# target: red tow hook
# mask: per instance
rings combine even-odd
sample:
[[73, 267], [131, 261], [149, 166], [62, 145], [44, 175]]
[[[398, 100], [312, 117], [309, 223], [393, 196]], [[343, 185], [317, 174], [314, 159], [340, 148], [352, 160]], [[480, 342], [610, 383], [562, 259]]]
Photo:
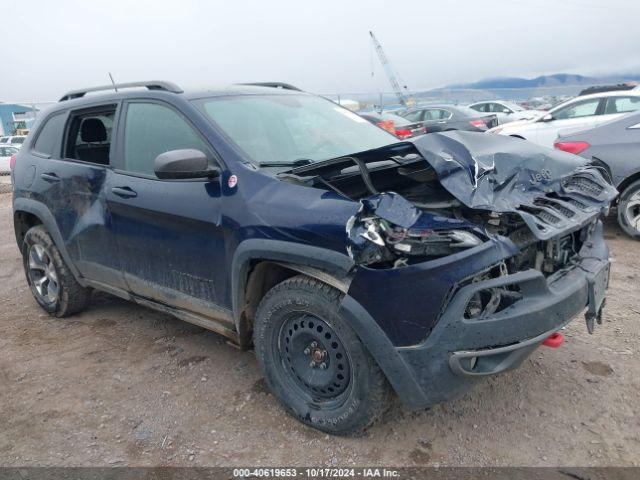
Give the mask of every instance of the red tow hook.
[[543, 341], [543, 345], [553, 348], [559, 348], [562, 344], [564, 341], [564, 336], [560, 333], [559, 332], [555, 332], [548, 337]]

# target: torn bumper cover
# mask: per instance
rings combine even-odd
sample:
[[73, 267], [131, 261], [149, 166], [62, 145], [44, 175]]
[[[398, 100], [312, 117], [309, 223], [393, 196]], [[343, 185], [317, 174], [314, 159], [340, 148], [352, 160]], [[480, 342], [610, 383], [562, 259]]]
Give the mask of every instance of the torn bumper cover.
[[[380, 334], [397, 342], [392, 348], [385, 351], [381, 343], [372, 352], [378, 360], [400, 398], [411, 408], [422, 408], [451, 399], [467, 391], [481, 377], [500, 373], [515, 368], [550, 335], [563, 327], [581, 312], [602, 309], [604, 292], [594, 294], [594, 287], [606, 288], [609, 274], [608, 250], [602, 238], [602, 225], [599, 221], [591, 241], [584, 245], [578, 262], [545, 278], [541, 272], [532, 269], [467, 284], [458, 289], [447, 302], [431, 331], [418, 343], [402, 346], [405, 332], [425, 332], [417, 321], [428, 317], [440, 300], [442, 276], [454, 279], [465, 263], [476, 265], [497, 260], [511, 253], [509, 247], [485, 244], [467, 251], [454, 262], [434, 267], [427, 281], [423, 275], [407, 273], [416, 268], [424, 273], [425, 265], [416, 265], [400, 269], [367, 271], [362, 278], [355, 277], [344, 305], [352, 310], [351, 315], [367, 316], [380, 327]], [[521, 298], [509, 306], [485, 318], [466, 318], [465, 310], [476, 293], [504, 286], [516, 286]], [[368, 291], [379, 282], [382, 286], [374, 292]], [[376, 280], [367, 274], [379, 276]], [[366, 343], [376, 345], [375, 340]]]

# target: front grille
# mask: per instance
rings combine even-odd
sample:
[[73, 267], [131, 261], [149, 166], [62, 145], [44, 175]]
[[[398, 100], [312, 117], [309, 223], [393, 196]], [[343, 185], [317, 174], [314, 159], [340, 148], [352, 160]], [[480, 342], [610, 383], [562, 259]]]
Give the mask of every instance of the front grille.
[[574, 191], [593, 197], [599, 197], [603, 191], [603, 187], [594, 181], [586, 177], [576, 175], [565, 181], [563, 185], [566, 191]]
[[552, 224], [557, 224], [560, 220], [559, 218], [544, 210], [540, 210], [536, 215], [537, 217], [547, 223]]
[[561, 204], [560, 202], [551, 200], [546, 198], [538, 198], [534, 200], [534, 205], [549, 208], [559, 213], [567, 218], [571, 218], [576, 214], [571, 209]]

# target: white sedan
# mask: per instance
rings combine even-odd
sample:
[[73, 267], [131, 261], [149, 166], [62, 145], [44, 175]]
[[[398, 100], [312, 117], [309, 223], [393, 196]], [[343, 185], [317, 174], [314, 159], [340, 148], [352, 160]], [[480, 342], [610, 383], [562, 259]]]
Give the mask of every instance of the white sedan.
[[559, 104], [535, 119], [515, 122], [493, 128], [489, 132], [521, 138], [552, 148], [554, 142], [559, 134], [566, 134], [586, 128], [590, 128], [618, 117], [628, 112], [640, 110], [640, 91], [629, 90], [627, 91], [612, 91], [580, 96]]
[[0, 144], [0, 174], [5, 174], [10, 173], [10, 160], [11, 156], [18, 153], [19, 149], [15, 147], [3, 144]]
[[498, 120], [498, 124], [502, 124], [520, 120], [528, 120], [536, 118], [547, 112], [539, 110], [528, 110], [512, 102], [499, 100], [493, 100], [491, 101], [487, 101], [477, 102], [469, 105], [469, 107], [479, 112], [496, 114]]

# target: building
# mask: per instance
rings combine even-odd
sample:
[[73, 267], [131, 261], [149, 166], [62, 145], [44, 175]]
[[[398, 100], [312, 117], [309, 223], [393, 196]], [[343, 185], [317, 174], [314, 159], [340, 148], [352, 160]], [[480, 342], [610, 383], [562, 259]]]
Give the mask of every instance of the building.
[[17, 130], [29, 130], [35, 119], [38, 110], [34, 107], [26, 105], [7, 103], [0, 103], [0, 135], [11, 135], [15, 134]]

